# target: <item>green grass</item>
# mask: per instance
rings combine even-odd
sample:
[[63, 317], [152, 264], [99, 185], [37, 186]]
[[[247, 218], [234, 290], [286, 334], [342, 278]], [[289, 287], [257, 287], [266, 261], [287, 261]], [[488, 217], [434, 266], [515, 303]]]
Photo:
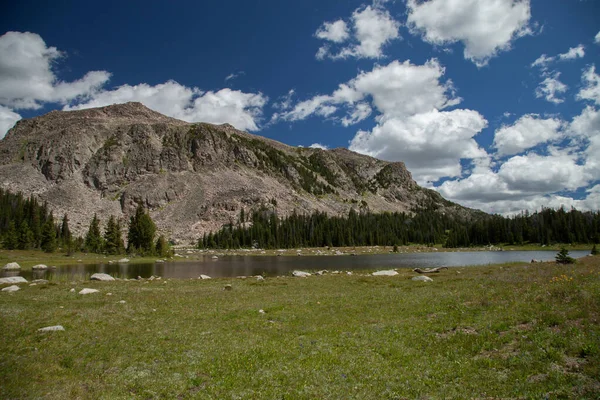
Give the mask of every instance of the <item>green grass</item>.
[[[573, 398], [598, 398], [600, 394], [600, 257], [586, 257], [574, 265], [560, 266], [553, 263], [456, 268], [432, 275], [434, 283], [411, 282], [412, 272], [403, 269], [397, 277], [373, 277], [365, 274], [270, 278], [261, 283], [253, 279], [173, 280], [98, 282], [55, 282], [35, 286], [21, 285], [21, 292], [0, 294], [0, 398], [95, 399], [163, 398], [238, 399], [356, 399]], [[38, 333], [37, 328], [59, 324], [65, 326], [65, 332]], [[100, 293], [83, 296], [68, 291], [85, 287], [100, 289]], [[234, 287], [230, 292], [222, 289], [227, 283]]]

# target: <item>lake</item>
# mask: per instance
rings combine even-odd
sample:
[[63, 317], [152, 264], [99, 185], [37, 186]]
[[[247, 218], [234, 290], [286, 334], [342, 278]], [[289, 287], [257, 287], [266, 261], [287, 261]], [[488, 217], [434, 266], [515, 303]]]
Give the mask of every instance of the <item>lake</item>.
[[[51, 279], [60, 277], [85, 278], [96, 272], [104, 272], [116, 277], [127, 278], [158, 276], [165, 278], [196, 278], [203, 274], [213, 277], [229, 277], [258, 275], [271, 276], [289, 275], [292, 270], [326, 270], [330, 271], [375, 270], [399, 268], [432, 267], [446, 266], [450, 267], [497, 264], [512, 262], [528, 262], [533, 259], [547, 261], [553, 261], [557, 251], [479, 251], [477, 252], [440, 252], [346, 256], [222, 256], [217, 259], [206, 256], [197, 261], [175, 261], [160, 263], [128, 264], [77, 264], [61, 266], [54, 270], [42, 271], [24, 271], [17, 273], [1, 272], [0, 276], [19, 275], [29, 279]], [[590, 251], [573, 251], [569, 253], [573, 258], [585, 257]]]

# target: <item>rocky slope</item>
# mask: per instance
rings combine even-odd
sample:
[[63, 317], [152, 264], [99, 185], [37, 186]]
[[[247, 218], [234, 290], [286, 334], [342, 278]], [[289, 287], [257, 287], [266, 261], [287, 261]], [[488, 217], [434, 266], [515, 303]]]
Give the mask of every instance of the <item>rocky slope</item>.
[[231, 219], [236, 220], [242, 207], [247, 212], [262, 206], [274, 208], [280, 216], [296, 211], [300, 213], [318, 210], [332, 214], [347, 213], [350, 208], [380, 211], [411, 211], [424, 206], [431, 206], [442, 212], [469, 217], [474, 212], [443, 199], [437, 192], [418, 187], [402, 162], [390, 163], [342, 149], [327, 150], [291, 147], [269, 139], [239, 131], [229, 125], [193, 124], [170, 118], [149, 109], [138, 102], [99, 108], [66, 112], [54, 111], [46, 115], [18, 122], [0, 143], [0, 186], [11, 191], [37, 195], [48, 203], [58, 217], [68, 212], [73, 231], [84, 233], [94, 212], [104, 221], [112, 214], [126, 221], [140, 201], [149, 209], [160, 230], [177, 240], [187, 242], [200, 237], [205, 231], [218, 229]]

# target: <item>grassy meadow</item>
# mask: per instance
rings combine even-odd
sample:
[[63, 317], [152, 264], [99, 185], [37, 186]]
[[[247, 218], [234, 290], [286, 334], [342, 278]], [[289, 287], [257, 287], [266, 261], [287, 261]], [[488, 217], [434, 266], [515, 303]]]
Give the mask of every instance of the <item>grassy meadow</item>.
[[[20, 292], [0, 294], [0, 399], [129, 399], [133, 398], [154, 399], [462, 399], [469, 398], [596, 399], [600, 397], [600, 257], [585, 257], [572, 266], [549, 263], [453, 268], [431, 275], [434, 281], [429, 283], [412, 281], [413, 272], [401, 269], [395, 277], [375, 277], [362, 273], [316, 276], [305, 278], [282, 277], [265, 279], [159, 280], [101, 282], [61, 281], [35, 285], [21, 284]], [[61, 324], [66, 331], [42, 333], [38, 328]], [[81, 288], [99, 289], [99, 293], [79, 295]]]

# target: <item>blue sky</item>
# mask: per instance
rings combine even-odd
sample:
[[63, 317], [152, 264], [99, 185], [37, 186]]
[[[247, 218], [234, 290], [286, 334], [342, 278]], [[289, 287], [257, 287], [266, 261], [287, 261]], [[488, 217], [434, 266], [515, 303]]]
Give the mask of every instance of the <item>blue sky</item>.
[[227, 0], [194, 2], [106, 1], [92, 8], [84, 2], [67, 1], [53, 4], [25, 0], [4, 6], [0, 19], [0, 138], [20, 118], [29, 118], [56, 109], [77, 109], [137, 100], [160, 112], [183, 120], [224, 123], [295, 146], [344, 147], [390, 161], [404, 161], [418, 183], [435, 189], [451, 200], [490, 212], [507, 213], [564, 205], [585, 209], [600, 209], [600, 2], [592, 0], [462, 0], [286, 1], [265, 0], [257, 2]]

